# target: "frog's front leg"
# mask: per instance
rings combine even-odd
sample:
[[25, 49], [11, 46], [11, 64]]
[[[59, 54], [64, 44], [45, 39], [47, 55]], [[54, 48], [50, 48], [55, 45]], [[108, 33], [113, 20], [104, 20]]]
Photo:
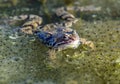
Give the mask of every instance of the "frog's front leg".
[[36, 15], [29, 15], [26, 22], [23, 24], [20, 30], [25, 33], [28, 34], [32, 34], [36, 31], [37, 31], [38, 26], [42, 23], [42, 18]]
[[80, 40], [82, 44], [90, 47], [91, 49], [95, 50], [95, 47], [93, 42], [91, 41], [86, 41], [88, 40], [84, 38], [80, 38]]

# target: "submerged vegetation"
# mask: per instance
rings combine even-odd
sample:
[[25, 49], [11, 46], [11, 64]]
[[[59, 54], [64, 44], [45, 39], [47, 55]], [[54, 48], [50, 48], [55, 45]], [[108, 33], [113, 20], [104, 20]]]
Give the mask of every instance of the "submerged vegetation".
[[[97, 84], [120, 84], [120, 38], [119, 40], [120, 32], [120, 1], [118, 0], [75, 0], [22, 0], [1, 0], [0, 3], [0, 9], [1, 7], [0, 14], [0, 69], [0, 84]], [[87, 12], [81, 13], [82, 12], [70, 11], [80, 20], [73, 26], [80, 36], [85, 38], [94, 42], [95, 46], [95, 50], [91, 50], [89, 47], [82, 45], [80, 46], [76, 49], [68, 49], [58, 52], [49, 49], [33, 36], [30, 36], [22, 35], [18, 37], [17, 36], [13, 30], [14, 30], [19, 27], [17, 26], [12, 26], [5, 22], [6, 21], [2, 22], [4, 17], [9, 17], [14, 15], [27, 14], [36, 14], [41, 16], [45, 19], [44, 24], [52, 22], [50, 19], [51, 18], [53, 13], [52, 10], [55, 8], [63, 6], [70, 6], [77, 5], [79, 6], [89, 5], [93, 4], [96, 6], [100, 6], [102, 9], [102, 11], [95, 13], [97, 12], [93, 12], [91, 13]]]

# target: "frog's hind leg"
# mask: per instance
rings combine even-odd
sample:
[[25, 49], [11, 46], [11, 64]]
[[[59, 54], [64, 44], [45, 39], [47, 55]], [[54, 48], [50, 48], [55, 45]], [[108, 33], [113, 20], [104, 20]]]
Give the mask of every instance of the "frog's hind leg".
[[80, 38], [81, 43], [84, 45], [88, 46], [93, 50], [95, 50], [95, 47], [93, 42], [92, 41], [88, 41], [88, 40], [84, 38]]
[[27, 34], [32, 34], [36, 31], [37, 31], [38, 26], [42, 23], [42, 18], [36, 15], [29, 15], [26, 20], [28, 20], [22, 25], [21, 30], [21, 31]]
[[62, 7], [57, 9], [56, 9], [55, 13], [58, 18], [59, 16], [59, 18], [64, 20], [65, 21], [61, 22], [61, 26], [62, 25], [66, 27], [70, 27], [79, 20], [77, 18], [76, 19], [74, 15], [66, 11], [64, 7]]
[[70, 27], [78, 21], [77, 17], [76, 19], [74, 15], [68, 12], [69, 11], [82, 12], [97, 12], [101, 10], [101, 7], [96, 7], [93, 5], [88, 5], [90, 6], [85, 6], [79, 7], [79, 6], [65, 7], [61, 7], [55, 10], [55, 12], [56, 16], [64, 20], [65, 21], [61, 22], [61, 26], [62, 25], [66, 27]]
[[9, 25], [16, 25], [14, 26], [23, 25], [18, 29], [16, 30], [21, 31], [24, 33], [28, 34], [32, 34], [36, 31], [37, 31], [38, 26], [42, 23], [42, 18], [40, 16], [29, 14], [31, 15], [23, 15], [15, 16], [11, 17], [13, 16], [10, 17], [6, 20]]

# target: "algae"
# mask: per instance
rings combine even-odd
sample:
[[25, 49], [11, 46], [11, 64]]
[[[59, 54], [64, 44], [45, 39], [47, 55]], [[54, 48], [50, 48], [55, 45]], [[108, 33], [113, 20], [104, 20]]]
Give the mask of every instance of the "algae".
[[[74, 28], [82, 38], [85, 38], [94, 42], [96, 49], [92, 51], [89, 47], [82, 45], [81, 45], [76, 49], [68, 49], [58, 52], [51, 50], [41, 43], [38, 39], [33, 36], [28, 36], [23, 34], [19, 36], [17, 36], [15, 32], [13, 30], [18, 27], [12, 26], [11, 26], [7, 23], [4, 22], [0, 24], [0, 84], [97, 84], [120, 84], [120, 38], [119, 40], [120, 32], [120, 17], [119, 19], [120, 12], [119, 8], [120, 1], [118, 0], [100, 0], [98, 4], [98, 0], [78, 0], [77, 5], [81, 4], [83, 5], [94, 4], [102, 7], [102, 11], [97, 13], [82, 13], [82, 15], [78, 14], [80, 13], [78, 12], [73, 13], [78, 17], [79, 21], [78, 23], [74, 25]], [[33, 0], [28, 0], [26, 1], [31, 1], [26, 5], [25, 1], [18, 2], [14, 3], [14, 6], [15, 7], [10, 8], [12, 5], [7, 8], [6, 7], [2, 10], [0, 10], [1, 14], [0, 13], [1, 21], [3, 17], [14, 15], [25, 14], [31, 14], [29, 13], [43, 15], [44, 18], [47, 19], [44, 9], [43, 10], [38, 12], [39, 8], [39, 5], [37, 9], [37, 6], [33, 7], [33, 9], [30, 2]], [[69, 4], [64, 3], [64, 0], [62, 0], [62, 2], [55, 0], [49, 0], [49, 1], [45, 3], [47, 4], [49, 12], [52, 13], [51, 11], [53, 7], [57, 7], [56, 3], [60, 2], [58, 6], [67, 5], [73, 5], [73, 3]], [[34, 5], [38, 4], [39, 0], [35, 0], [38, 2], [34, 2]], [[3, 5], [0, 5], [1, 8], [3, 9]], [[4, 1], [0, 3], [6, 3], [5, 1]], [[9, 2], [5, 5], [10, 4]], [[18, 0], [14, 0], [12, 1], [16, 1]], [[16, 4], [19, 6], [15, 6]], [[21, 6], [23, 3], [23, 7]], [[45, 22], [43, 23], [47, 23], [49, 22]], [[52, 2], [53, 4], [49, 3]], [[50, 15], [52, 14], [47, 14]]]

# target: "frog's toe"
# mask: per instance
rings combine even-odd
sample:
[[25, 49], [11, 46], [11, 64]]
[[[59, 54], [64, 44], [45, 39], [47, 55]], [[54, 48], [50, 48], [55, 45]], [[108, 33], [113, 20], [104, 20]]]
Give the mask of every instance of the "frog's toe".
[[93, 50], [95, 50], [95, 46], [93, 42], [92, 41], [88, 41], [84, 38], [80, 38], [81, 43], [84, 45], [88, 46]]

